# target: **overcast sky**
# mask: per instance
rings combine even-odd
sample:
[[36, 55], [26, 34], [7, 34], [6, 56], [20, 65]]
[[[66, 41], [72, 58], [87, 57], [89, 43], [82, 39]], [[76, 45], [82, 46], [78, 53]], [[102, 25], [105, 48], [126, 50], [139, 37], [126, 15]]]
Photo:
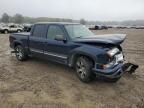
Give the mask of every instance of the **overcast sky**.
[[114, 21], [131, 20], [144, 19], [144, 0], [0, 0], [0, 15], [1, 15], [5, 12], [9, 14], [9, 15], [13, 15], [16, 13], [20, 13], [25, 16], [36, 17], [51, 17], [64, 18], [79, 19], [83, 18], [87, 20], [92, 20], [97, 21], [95, 20], [104, 21], [109, 21], [116, 20]]

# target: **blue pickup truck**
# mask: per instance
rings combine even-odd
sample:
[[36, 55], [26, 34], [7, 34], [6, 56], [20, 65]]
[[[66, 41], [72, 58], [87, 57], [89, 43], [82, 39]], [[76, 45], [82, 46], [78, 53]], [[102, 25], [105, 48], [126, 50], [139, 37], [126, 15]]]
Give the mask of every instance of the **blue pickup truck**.
[[14, 49], [13, 53], [15, 53], [16, 57], [19, 61], [23, 61], [28, 59], [29, 56], [33, 56], [40, 57], [46, 59], [63, 64], [64, 64], [70, 67], [74, 67], [74, 68], [79, 79], [84, 82], [89, 82], [94, 78], [92, 77], [97, 76], [108, 79], [115, 82], [118, 81], [123, 74], [126, 70], [126, 69], [131, 67], [131, 71], [135, 71], [135, 70], [138, 66], [130, 64], [131, 63], [125, 63], [124, 57], [122, 49], [120, 45], [125, 39], [126, 35], [124, 34], [113, 34], [99, 35], [95, 35], [83, 25], [80, 24], [68, 23], [52, 22], [54, 23], [46, 22], [44, 23], [37, 23], [33, 25], [30, 33], [18, 33], [10, 34], [9, 39], [11, 48]]

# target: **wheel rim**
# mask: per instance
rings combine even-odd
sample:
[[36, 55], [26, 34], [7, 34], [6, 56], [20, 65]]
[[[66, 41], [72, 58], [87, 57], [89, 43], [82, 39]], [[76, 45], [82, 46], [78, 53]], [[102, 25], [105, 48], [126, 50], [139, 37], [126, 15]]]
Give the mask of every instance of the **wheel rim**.
[[18, 34], [20, 31], [21, 30], [18, 30]]
[[5, 33], [6, 34], [9, 32], [6, 30]]
[[22, 51], [20, 48], [16, 48], [16, 55], [19, 60], [21, 60], [23, 56]]
[[79, 59], [76, 64], [76, 70], [78, 74], [82, 79], [85, 78], [86, 74], [86, 67], [81, 59]]

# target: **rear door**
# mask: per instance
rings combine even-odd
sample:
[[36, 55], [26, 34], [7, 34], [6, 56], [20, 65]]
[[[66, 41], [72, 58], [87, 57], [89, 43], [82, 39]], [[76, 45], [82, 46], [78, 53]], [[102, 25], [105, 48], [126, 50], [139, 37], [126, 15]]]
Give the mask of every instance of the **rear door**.
[[32, 54], [36, 55], [40, 55], [44, 53], [44, 47], [46, 39], [47, 25], [43, 24], [38, 24], [34, 26], [33, 31], [30, 36], [29, 39], [29, 47]]

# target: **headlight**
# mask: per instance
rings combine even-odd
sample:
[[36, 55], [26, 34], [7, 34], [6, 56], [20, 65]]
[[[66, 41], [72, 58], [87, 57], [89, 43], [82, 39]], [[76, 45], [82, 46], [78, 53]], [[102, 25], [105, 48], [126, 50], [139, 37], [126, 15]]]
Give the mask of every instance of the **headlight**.
[[116, 62], [124, 61], [124, 57], [122, 53], [119, 54], [115, 56], [116, 58]]
[[97, 64], [97, 68], [100, 69], [106, 69], [112, 67], [115, 63], [115, 61], [113, 61], [107, 64]]
[[113, 61], [108, 64], [104, 65], [103, 64], [103, 69], [105, 69], [109, 68], [113, 66], [115, 62]]
[[107, 54], [111, 57], [115, 55], [115, 54], [119, 52], [119, 49], [117, 48], [113, 48], [113, 49], [107, 52]]

